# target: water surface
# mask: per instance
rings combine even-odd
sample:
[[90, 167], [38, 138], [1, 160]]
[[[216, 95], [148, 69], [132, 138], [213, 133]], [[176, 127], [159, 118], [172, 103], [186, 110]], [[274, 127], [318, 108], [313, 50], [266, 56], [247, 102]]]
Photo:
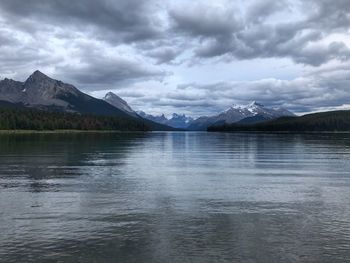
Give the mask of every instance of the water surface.
[[296, 135], [232, 134], [183, 132], [165, 133], [105, 134], [68, 134], [0, 135], [0, 262], [232, 262], [345, 262], [350, 260], [350, 134]]

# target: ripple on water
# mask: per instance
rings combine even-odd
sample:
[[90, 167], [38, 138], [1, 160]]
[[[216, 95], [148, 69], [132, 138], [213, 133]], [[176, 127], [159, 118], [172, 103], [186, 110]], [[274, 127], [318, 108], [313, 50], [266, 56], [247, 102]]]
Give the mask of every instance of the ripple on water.
[[144, 134], [64, 135], [26, 136], [0, 135], [0, 262], [235, 262], [346, 262], [350, 257], [350, 135], [345, 134], [295, 135], [234, 134], [169, 132]]

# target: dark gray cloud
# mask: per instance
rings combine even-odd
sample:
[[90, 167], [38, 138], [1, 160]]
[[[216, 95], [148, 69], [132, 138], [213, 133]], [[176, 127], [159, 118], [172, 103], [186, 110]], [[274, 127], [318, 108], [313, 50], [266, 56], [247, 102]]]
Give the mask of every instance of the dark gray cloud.
[[333, 31], [334, 30], [345, 30], [349, 29], [350, 23], [350, 18], [349, 14], [350, 10], [349, 0], [338, 0], [334, 1], [330, 0], [307, 0], [303, 1], [305, 10], [309, 10], [310, 14], [307, 20], [309, 27], [315, 27], [323, 30], [324, 31], [329, 30]]
[[181, 33], [183, 32], [195, 36], [210, 37], [214, 37], [222, 35], [227, 35], [231, 34], [242, 27], [244, 25], [236, 17], [234, 9], [228, 6], [224, 8], [217, 8], [209, 7], [206, 5], [197, 5], [191, 6], [190, 4], [189, 8], [184, 9], [184, 8], [175, 9], [169, 11], [169, 14], [172, 19], [174, 23], [174, 30]]
[[168, 73], [166, 72], [151, 66], [147, 66], [141, 61], [116, 54], [111, 54], [107, 55], [103, 53], [103, 47], [96, 45], [79, 44], [75, 55], [79, 58], [79, 62], [63, 65], [56, 67], [56, 74], [60, 78], [64, 78], [71, 81], [86, 90], [103, 90], [107, 87], [113, 87], [115, 88], [137, 82], [152, 79], [162, 80]]
[[282, 0], [278, 1], [272, 0], [267, 0], [263, 1], [255, 1], [249, 8], [247, 12], [247, 19], [245, 19], [251, 23], [260, 23], [264, 21], [269, 17], [274, 14], [280, 12], [278, 11], [285, 10], [287, 6], [288, 8], [288, 1]]
[[19, 43], [19, 41], [15, 38], [13, 36], [10, 32], [3, 30], [0, 29], [0, 47], [6, 47], [16, 45], [20, 44]]
[[33, 31], [36, 31], [39, 35], [43, 25], [56, 26], [62, 28], [70, 28], [86, 32], [91, 31], [95, 37], [99, 37], [103, 39], [110, 39], [111, 41], [134, 42], [157, 37], [159, 33], [159, 23], [155, 17], [148, 15], [153, 7], [147, 4], [151, 1], [125, 0], [77, 0], [71, 1], [49, 0], [29, 0], [25, 1], [17, 0], [2, 0], [0, 6], [2, 15], [19, 25], [23, 24], [20, 22], [37, 22]]
[[181, 52], [179, 49], [170, 47], [162, 47], [160, 48], [154, 49], [147, 52], [146, 54], [151, 57], [155, 59], [156, 59], [156, 64], [160, 65], [161, 64], [168, 63], [172, 63], [176, 57], [178, 57]]
[[195, 53], [198, 57], [207, 58], [226, 55], [236, 59], [240, 59], [244, 60], [258, 58], [268, 58], [275, 57], [284, 58], [288, 57], [297, 63], [314, 66], [319, 66], [332, 60], [338, 60], [342, 61], [350, 59], [350, 50], [343, 42], [335, 41], [328, 44], [318, 43], [314, 42], [321, 39], [322, 33], [317, 31], [301, 32], [297, 31], [298, 25], [290, 26], [292, 25], [284, 25], [279, 27], [263, 26], [255, 30], [238, 33], [236, 36], [223, 37], [207, 40], [201, 47], [196, 49]]
[[239, 12], [232, 9], [219, 10], [194, 8], [187, 11], [170, 12], [176, 29], [198, 39], [197, 46], [194, 50], [195, 56], [201, 58], [211, 58], [221, 56], [231, 57], [232, 59], [277, 58], [290, 58], [297, 63], [308, 65], [317, 66], [333, 60], [348, 60], [350, 50], [343, 42], [317, 43], [327, 36], [340, 30], [349, 29], [349, 19], [350, 6], [347, 1], [340, 1], [332, 2], [328, 0], [318, 1], [307, 1], [302, 6], [306, 8], [313, 8], [302, 16], [298, 17], [292, 22], [265, 22], [271, 15], [282, 11], [289, 13], [288, 1], [257, 1], [248, 8], [246, 16], [241, 19], [237, 18]]
[[159, 81], [167, 74], [164, 72], [148, 68], [133, 61], [122, 58], [114, 58], [112, 59], [104, 57], [100, 57], [102, 58], [89, 60], [87, 63], [83, 63], [80, 65], [70, 65], [57, 67], [57, 74], [61, 75], [64, 78], [72, 81], [85, 90], [102, 90], [107, 88], [105, 87], [114, 87], [114, 88], [139, 81], [159, 78]]

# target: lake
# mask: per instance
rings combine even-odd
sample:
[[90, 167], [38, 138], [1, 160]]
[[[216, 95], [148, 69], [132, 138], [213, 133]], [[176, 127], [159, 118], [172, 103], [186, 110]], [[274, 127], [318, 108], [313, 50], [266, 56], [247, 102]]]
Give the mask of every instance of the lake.
[[195, 262], [345, 262], [350, 260], [350, 134], [236, 134], [193, 132], [155, 132], [126, 134], [44, 134], [0, 135], [0, 262]]

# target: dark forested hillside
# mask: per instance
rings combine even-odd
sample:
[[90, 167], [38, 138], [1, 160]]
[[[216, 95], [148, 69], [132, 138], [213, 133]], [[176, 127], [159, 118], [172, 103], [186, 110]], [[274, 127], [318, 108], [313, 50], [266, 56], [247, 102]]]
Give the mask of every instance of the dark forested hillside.
[[228, 131], [233, 132], [238, 131], [279, 132], [314, 132], [331, 131], [329, 132], [338, 131], [350, 131], [350, 111], [331, 111], [329, 112], [325, 112], [319, 113], [309, 114], [299, 117], [283, 117], [275, 120], [263, 122], [255, 124], [239, 124], [239, 123], [227, 125], [228, 124], [217, 126], [212, 126], [208, 128], [208, 131], [212, 131], [223, 132]]
[[120, 117], [105, 116], [87, 115], [83, 115], [75, 113], [49, 112], [45, 111], [2, 108], [0, 111], [0, 130], [65, 130], [69, 129], [76, 130], [108, 130], [131, 131], [147, 131], [150, 129], [141, 121], [137, 121]]

